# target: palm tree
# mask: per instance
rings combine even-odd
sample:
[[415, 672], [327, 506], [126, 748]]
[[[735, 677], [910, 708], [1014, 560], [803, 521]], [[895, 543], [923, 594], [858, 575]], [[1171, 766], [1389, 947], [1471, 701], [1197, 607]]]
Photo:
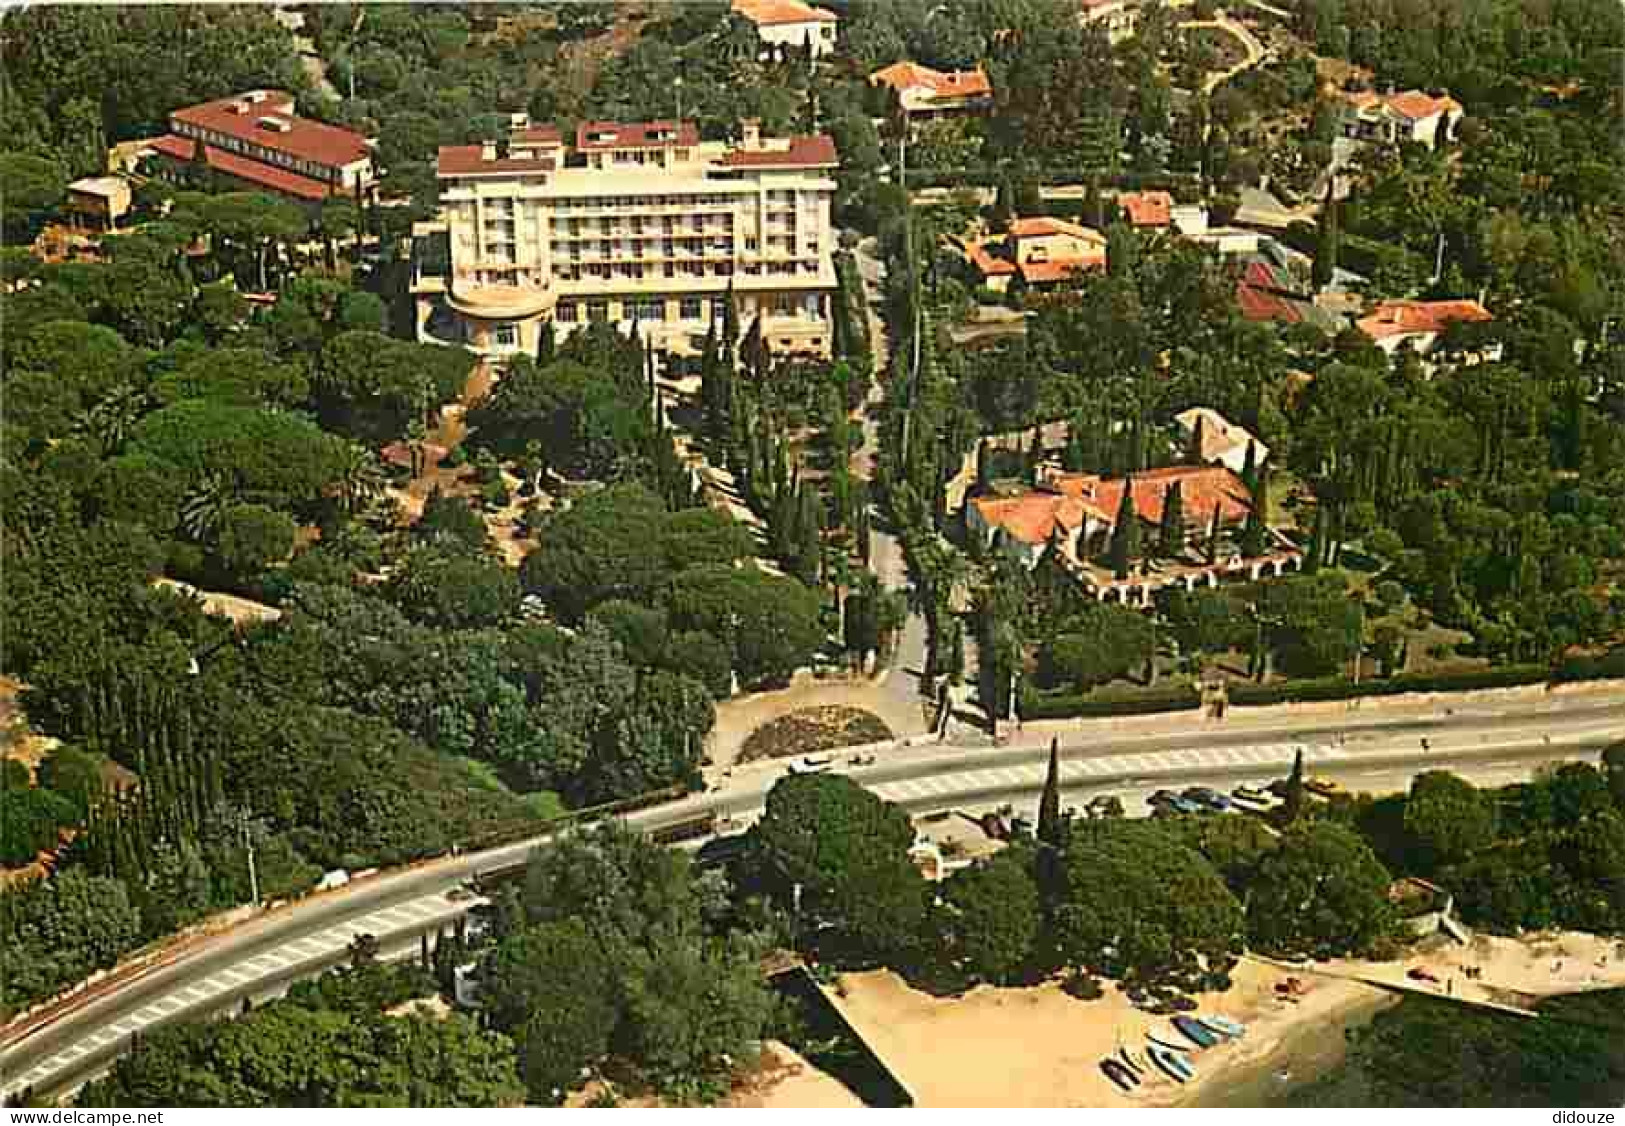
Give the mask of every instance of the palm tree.
[[181, 524], [186, 533], [199, 543], [211, 542], [217, 534], [227, 512], [241, 501], [239, 485], [235, 478], [225, 473], [211, 471], [205, 474], [201, 481], [186, 498], [182, 505]]
[[357, 443], [346, 443], [334, 488], [340, 506], [345, 513], [352, 516], [363, 510], [384, 493], [387, 482], [378, 460], [371, 451]]
[[97, 404], [77, 417], [73, 428], [75, 433], [85, 436], [96, 442], [103, 457], [113, 456], [121, 449], [131, 430], [149, 405], [146, 395], [133, 385], [126, 384], [118, 387]]

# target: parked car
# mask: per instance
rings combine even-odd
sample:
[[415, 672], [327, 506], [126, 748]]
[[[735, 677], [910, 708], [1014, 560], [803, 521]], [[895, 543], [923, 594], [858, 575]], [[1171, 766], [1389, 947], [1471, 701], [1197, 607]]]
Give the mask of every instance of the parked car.
[[1340, 784], [1332, 780], [1318, 777], [1313, 777], [1305, 781], [1305, 789], [1321, 797], [1327, 798], [1347, 794], [1346, 789]]
[[832, 764], [833, 760], [829, 755], [820, 756], [808, 755], [789, 763], [789, 773], [796, 774], [816, 773], [828, 770]]
[[1157, 790], [1146, 799], [1147, 804], [1153, 807], [1170, 806], [1178, 799], [1178, 795], [1168, 790]]
[[1209, 787], [1193, 786], [1185, 790], [1182, 795], [1187, 800], [1207, 809], [1219, 812], [1227, 812], [1231, 807], [1231, 801], [1224, 795]]
[[1238, 801], [1266, 805], [1273, 804], [1273, 796], [1267, 790], [1243, 784], [1236, 787], [1232, 792], [1233, 798]]
[[1124, 816], [1125, 810], [1122, 801], [1115, 795], [1102, 794], [1091, 798], [1085, 807], [1086, 816], [1090, 818], [1115, 818]]

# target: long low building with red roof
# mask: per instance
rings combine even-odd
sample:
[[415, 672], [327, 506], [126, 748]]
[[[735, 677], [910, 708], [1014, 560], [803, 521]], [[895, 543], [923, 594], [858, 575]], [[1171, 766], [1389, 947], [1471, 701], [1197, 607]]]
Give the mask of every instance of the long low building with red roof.
[[829, 136], [763, 137], [755, 120], [742, 122], [738, 141], [704, 140], [693, 121], [583, 122], [570, 134], [516, 114], [505, 142], [441, 147], [437, 157], [440, 217], [415, 229], [413, 292], [418, 296], [420, 337], [465, 346], [493, 360], [536, 350], [546, 325], [559, 337], [598, 320], [638, 329], [656, 352], [669, 357], [695, 357], [732, 300], [742, 331], [757, 323], [769, 353], [826, 357], [831, 351], [835, 236], [830, 215], [839, 155]]
[[359, 133], [296, 115], [293, 95], [278, 90], [256, 90], [172, 111], [170, 118], [171, 132], [146, 144], [145, 148], [176, 172], [188, 167], [205, 168], [249, 188], [281, 194], [305, 203], [316, 203], [334, 193], [356, 194], [369, 188], [375, 177], [371, 143]]

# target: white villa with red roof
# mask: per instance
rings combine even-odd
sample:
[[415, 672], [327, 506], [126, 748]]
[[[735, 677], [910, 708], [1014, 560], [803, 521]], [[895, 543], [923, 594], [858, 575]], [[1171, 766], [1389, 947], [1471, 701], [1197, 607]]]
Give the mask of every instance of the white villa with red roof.
[[755, 25], [759, 39], [768, 48], [801, 49], [810, 45], [814, 57], [824, 56], [835, 49], [839, 17], [832, 11], [804, 3], [800, 0], [732, 0], [731, 11]]
[[985, 71], [979, 67], [974, 70], [943, 72], [911, 62], [899, 61], [872, 73], [868, 78], [869, 86], [889, 88], [903, 112], [911, 118], [929, 118], [948, 114], [985, 112], [993, 103], [991, 83]]
[[997, 292], [1006, 292], [1017, 280], [1026, 287], [1040, 289], [1051, 287], [1079, 273], [1104, 268], [1106, 263], [1106, 240], [1104, 235], [1090, 228], [1052, 217], [1029, 217], [1011, 220], [1006, 234], [983, 239], [948, 241], [961, 252], [982, 286]]
[[772, 354], [830, 355], [835, 238], [830, 215], [838, 153], [829, 136], [763, 138], [755, 121], [746, 121], [739, 142], [702, 141], [693, 122], [583, 122], [568, 140], [553, 126], [534, 125], [518, 114], [505, 143], [442, 147], [438, 153], [439, 219], [415, 226], [412, 291], [418, 299], [419, 339], [460, 344], [491, 358], [535, 352], [546, 323], [561, 336], [595, 320], [637, 327], [657, 353], [695, 357], [731, 297], [743, 331], [760, 318], [761, 336]]
[[[1356, 321], [1356, 326], [1380, 348], [1391, 355], [1407, 344], [1422, 356], [1432, 352], [1447, 329], [1454, 324], [1489, 323], [1495, 318], [1479, 301], [1468, 299], [1424, 301], [1394, 299], [1381, 302], [1368, 314]], [[1481, 359], [1499, 359], [1499, 346], [1494, 344]]]
[[1464, 114], [1463, 105], [1447, 94], [1433, 95], [1417, 90], [1381, 95], [1370, 91], [1343, 95], [1347, 107], [1344, 122], [1345, 134], [1356, 139], [1376, 140], [1391, 144], [1408, 141], [1436, 148], [1440, 143], [1456, 141], [1456, 130]]
[[170, 114], [171, 133], [147, 143], [145, 148], [175, 168], [200, 164], [250, 189], [277, 193], [309, 205], [336, 193], [355, 195], [371, 186], [375, 175], [370, 141], [356, 132], [297, 116], [293, 95], [278, 90], [257, 90], [176, 110]]

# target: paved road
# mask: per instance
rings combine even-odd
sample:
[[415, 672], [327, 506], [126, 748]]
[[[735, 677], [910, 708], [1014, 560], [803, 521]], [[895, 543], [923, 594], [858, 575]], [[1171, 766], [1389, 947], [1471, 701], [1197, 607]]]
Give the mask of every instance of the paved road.
[[[1514, 700], [1492, 694], [1437, 701], [1435, 711], [1398, 715], [1288, 716], [1243, 727], [1149, 734], [1128, 738], [1100, 733], [1063, 736], [1063, 783], [1071, 802], [1091, 792], [1115, 791], [1134, 803], [1152, 789], [1201, 783], [1219, 785], [1281, 776], [1301, 745], [1314, 772], [1338, 778], [1355, 789], [1395, 789], [1420, 769], [1447, 767], [1502, 782], [1550, 759], [1591, 758], [1625, 733], [1625, 699], [1598, 693]], [[58, 1018], [23, 1035], [15, 1028], [0, 1041], [0, 1093], [9, 1096], [31, 1084], [40, 1092], [71, 1088], [127, 1047], [130, 1032], [219, 1010], [290, 979], [341, 961], [355, 935], [368, 932], [396, 946], [459, 915], [468, 906], [446, 896], [476, 873], [519, 863], [541, 839], [430, 863], [408, 871], [375, 878], [279, 910], [200, 945], [164, 965], [64, 1010]], [[855, 779], [916, 812], [1030, 801], [1041, 787], [1050, 734], [1029, 729], [1004, 748], [962, 750], [932, 745], [897, 749], [876, 766], [849, 771]], [[627, 817], [634, 826], [652, 829], [708, 813], [743, 819], [755, 817], [782, 766], [740, 771], [731, 790], [695, 796]]]

